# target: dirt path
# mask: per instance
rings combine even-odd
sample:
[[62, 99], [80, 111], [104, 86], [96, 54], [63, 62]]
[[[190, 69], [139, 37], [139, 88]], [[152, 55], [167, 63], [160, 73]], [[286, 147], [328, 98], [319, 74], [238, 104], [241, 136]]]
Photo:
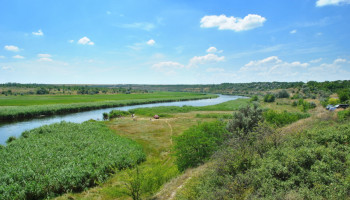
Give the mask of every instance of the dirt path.
[[170, 142], [172, 146], [173, 144], [172, 138], [173, 134], [173, 130], [172, 126], [168, 121], [168, 119], [165, 120], [165, 121], [168, 125], [170, 129], [171, 133], [170, 131]]

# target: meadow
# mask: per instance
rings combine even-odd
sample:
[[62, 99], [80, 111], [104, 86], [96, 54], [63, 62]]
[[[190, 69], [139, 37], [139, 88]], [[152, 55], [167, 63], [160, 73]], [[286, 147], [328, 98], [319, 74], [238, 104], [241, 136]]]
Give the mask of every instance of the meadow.
[[63, 122], [45, 126], [28, 131], [22, 133], [21, 137], [10, 142], [0, 148], [0, 199], [8, 200], [13, 199], [41, 199], [68, 192], [76, 192], [84, 190], [105, 180], [113, 173], [117, 170], [123, 169], [134, 166], [145, 160], [145, 155], [140, 145], [133, 141], [119, 136], [115, 134], [106, 126], [101, 122], [88, 121], [81, 124]]
[[140, 94], [128, 94], [106, 95], [67, 95], [57, 96], [53, 95], [35, 96], [10, 96], [0, 97], [0, 120], [13, 120], [37, 117], [41, 115], [51, 115], [68, 113], [77, 112], [102, 108], [115, 107], [140, 104], [163, 102], [179, 101], [212, 98], [218, 97], [217, 95], [205, 94], [183, 93], [165, 92], [154, 92], [156, 93]]

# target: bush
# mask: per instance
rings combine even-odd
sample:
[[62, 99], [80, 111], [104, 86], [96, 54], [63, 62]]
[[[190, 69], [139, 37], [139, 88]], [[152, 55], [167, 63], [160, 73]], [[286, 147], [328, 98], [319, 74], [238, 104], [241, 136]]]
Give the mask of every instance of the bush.
[[272, 94], [268, 94], [264, 96], [264, 102], [274, 102], [275, 100], [275, 96]]
[[335, 98], [331, 98], [328, 100], [328, 104], [335, 105], [340, 103], [340, 100]]
[[250, 131], [254, 129], [263, 118], [262, 115], [262, 109], [258, 107], [257, 103], [252, 105], [253, 106], [248, 106], [240, 108], [239, 111], [234, 113], [233, 116], [232, 120], [229, 121], [227, 125], [227, 130], [232, 133], [236, 135], [240, 135], [241, 134], [245, 135]]
[[250, 101], [258, 101], [258, 97], [259, 96], [255, 95], [251, 97]]
[[183, 134], [174, 138], [175, 142], [174, 148], [176, 157], [176, 163], [180, 171], [182, 171], [189, 167], [194, 167], [202, 163], [208, 159], [218, 148], [222, 144], [229, 134], [225, 128], [225, 123], [220, 121], [214, 121], [216, 122], [205, 123], [194, 126], [185, 131]]
[[285, 111], [283, 112], [278, 112], [273, 110], [269, 110], [263, 114], [265, 120], [271, 124], [281, 127], [285, 125], [290, 124], [301, 119], [306, 118], [311, 116], [309, 114], [299, 113], [294, 113]]
[[131, 115], [131, 113], [127, 111], [115, 110], [111, 110], [113, 111], [110, 111], [109, 115], [109, 119], [118, 118], [127, 116]]
[[286, 90], [282, 90], [278, 92], [277, 97], [280, 98], [289, 98], [290, 95], [289, 94]]
[[345, 102], [350, 99], [350, 91], [348, 90], [342, 90], [337, 93], [339, 98], [340, 102], [343, 102], [341, 103]]
[[346, 109], [346, 110], [341, 111], [337, 113], [339, 121], [340, 120], [345, 120], [345, 119], [350, 117], [350, 109]]

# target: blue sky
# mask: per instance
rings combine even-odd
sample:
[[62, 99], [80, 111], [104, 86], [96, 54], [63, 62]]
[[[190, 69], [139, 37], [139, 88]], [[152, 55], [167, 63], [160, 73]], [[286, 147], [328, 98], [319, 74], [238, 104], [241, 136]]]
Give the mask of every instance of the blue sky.
[[39, 83], [108, 84], [130, 83], [143, 84], [207, 84], [229, 82], [278, 81], [301, 81], [350, 80], [350, 0], [274, 0], [264, 1], [258, 0], [196, 1], [169, 1], [163, 0], [131, 1], [36, 1], [0, 0], [0, 82]]

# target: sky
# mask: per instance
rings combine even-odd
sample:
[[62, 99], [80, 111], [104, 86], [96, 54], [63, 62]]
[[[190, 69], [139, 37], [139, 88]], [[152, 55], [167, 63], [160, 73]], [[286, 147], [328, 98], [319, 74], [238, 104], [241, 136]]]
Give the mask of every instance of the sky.
[[265, 81], [329, 81], [350, 79], [350, 0], [222, 0], [209, 1], [205, 0], [179, 0], [175, 1], [165, 0], [131, 0], [125, 1], [109, 0], [61, 0], [57, 1], [37, 0], [0, 0], [0, 83], [14, 82], [22, 83], [77, 84], [204, 84], [239, 83]]

